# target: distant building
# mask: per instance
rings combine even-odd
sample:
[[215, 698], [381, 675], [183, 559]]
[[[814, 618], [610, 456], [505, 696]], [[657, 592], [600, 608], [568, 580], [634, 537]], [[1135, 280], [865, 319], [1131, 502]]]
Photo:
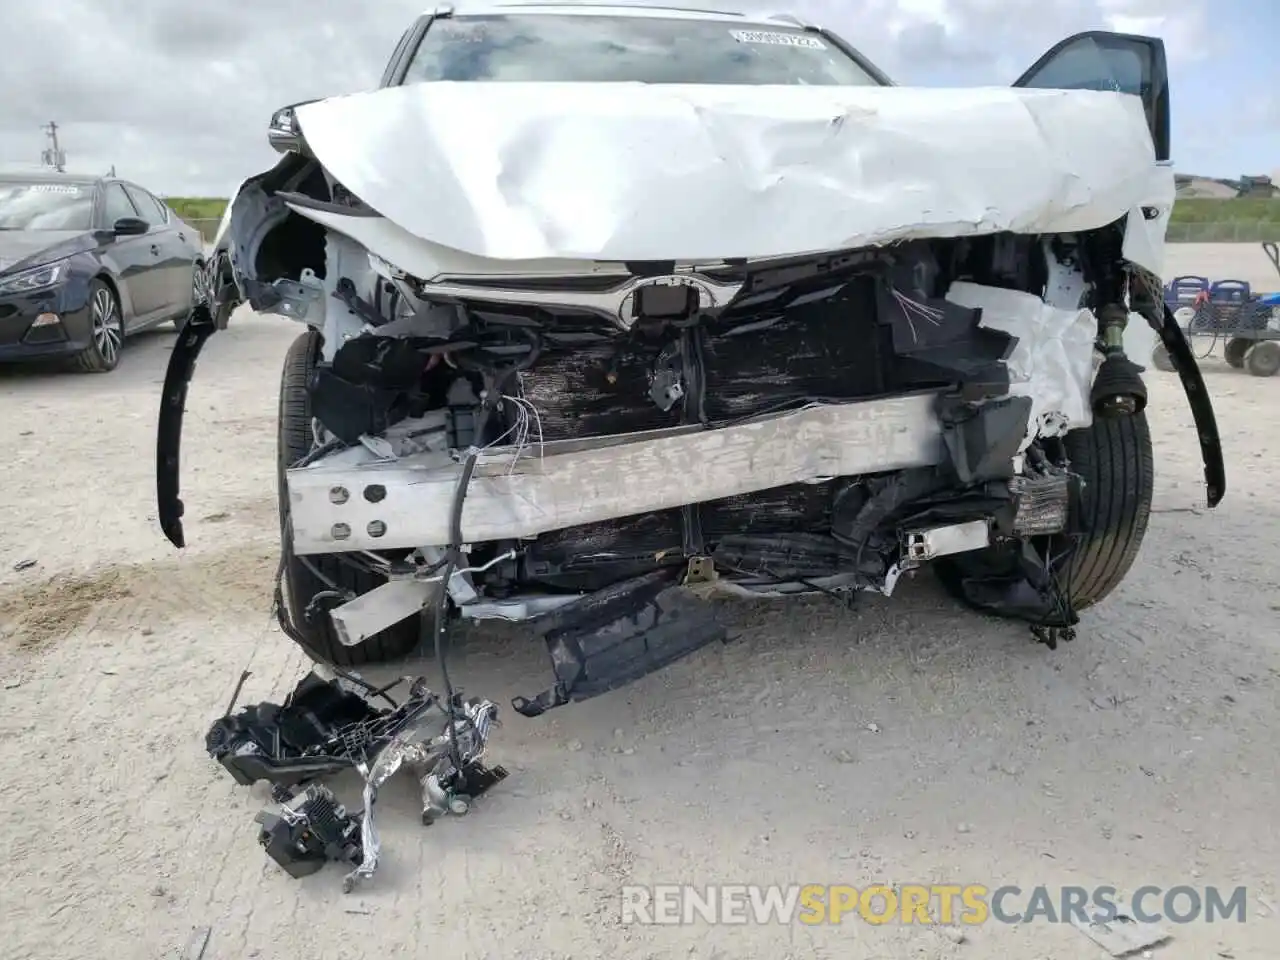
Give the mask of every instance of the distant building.
[[1274, 183], [1271, 177], [1263, 175], [1251, 176], [1241, 176], [1239, 196], [1252, 198], [1271, 199], [1275, 198], [1280, 191]]

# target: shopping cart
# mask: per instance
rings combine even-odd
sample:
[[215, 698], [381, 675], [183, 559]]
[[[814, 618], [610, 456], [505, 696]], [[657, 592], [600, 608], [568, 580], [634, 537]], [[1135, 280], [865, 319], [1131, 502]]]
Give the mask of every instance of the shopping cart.
[[[1280, 292], [1258, 294], [1247, 282], [1239, 280], [1222, 280], [1212, 283], [1202, 276], [1179, 276], [1165, 286], [1165, 299], [1190, 343], [1210, 337], [1211, 341], [1201, 357], [1208, 356], [1219, 341], [1224, 341], [1223, 356], [1230, 367], [1244, 370], [1255, 376], [1271, 376], [1280, 371]], [[1151, 362], [1157, 369], [1171, 371], [1172, 364], [1163, 346], [1156, 346]], [[1262, 243], [1264, 252], [1280, 276], [1280, 251], [1275, 243]]]

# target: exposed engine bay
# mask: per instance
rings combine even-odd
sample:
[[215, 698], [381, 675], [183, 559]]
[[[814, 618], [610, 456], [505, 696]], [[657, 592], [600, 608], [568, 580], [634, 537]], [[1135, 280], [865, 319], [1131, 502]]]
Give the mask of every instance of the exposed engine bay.
[[[306, 131], [385, 205], [406, 205], [341, 150], [340, 126], [385, 108], [422, 110], [462, 88], [442, 88], [429, 98], [405, 89], [280, 111], [271, 127], [284, 155], [276, 167], [245, 182], [227, 211], [208, 275], [209, 302], [197, 309], [172, 356], [161, 413], [157, 478], [162, 528], [181, 547], [178, 451], [185, 388], [201, 345], [240, 302], [305, 324], [282, 395], [282, 538], [297, 635], [321, 632], [352, 651], [426, 615], [439, 654], [449, 618], [528, 620], [546, 640], [556, 676], [552, 689], [514, 702], [525, 715], [609, 690], [721, 636], [708, 600], [716, 596], [892, 594], [901, 577], [933, 562], [952, 592], [977, 609], [1027, 622], [1047, 645], [1071, 638], [1079, 606], [1103, 597], [1124, 575], [1146, 528], [1151, 472], [1145, 421], [1127, 431], [1123, 457], [1146, 466], [1110, 479], [1072, 461], [1071, 444], [1101, 423], [1142, 417], [1147, 389], [1126, 348], [1144, 321], [1167, 347], [1192, 404], [1204, 457], [1210, 506], [1222, 498], [1225, 480], [1212, 409], [1194, 360], [1149, 268], [1168, 211], [1142, 205], [1153, 192], [1146, 120], [1122, 97], [1085, 93], [1055, 98], [983, 93], [992, 118], [1035, 151], [1040, 128], [1020, 124], [1027, 111], [1062, 110], [1083, 132], [1112, 137], [1125, 163], [1087, 170], [1094, 208], [1050, 203], [987, 178], [965, 180], [964, 205], [1001, 197], [1038, 205], [999, 211], [1009, 221], [1041, 224], [1025, 232], [922, 226], [852, 250], [711, 260], [500, 259], [443, 247], [370, 206], [311, 151]], [[1115, 524], [1125, 524], [1125, 556], [1085, 589], [1064, 581], [1082, 541], [1097, 554]], [[757, 100], [715, 101], [701, 93], [725, 137]], [[670, 110], [673, 130], [685, 115], [665, 95], [627, 89], [639, 108]], [[920, 95], [912, 132], [924, 137], [945, 103]], [[457, 164], [457, 141], [436, 137], [420, 144]], [[731, 243], [725, 231], [699, 227], [701, 243]], [[431, 209], [421, 202], [400, 212], [417, 222]], [[652, 238], [636, 232], [619, 238], [641, 250]], [[1106, 500], [1118, 482], [1126, 502]]]
[[[399, 704], [387, 694], [391, 688], [373, 688], [352, 674], [326, 681], [312, 671], [301, 680], [284, 704], [258, 703], [216, 720], [206, 736], [206, 749], [242, 786], [264, 781], [271, 783], [273, 803], [258, 814], [259, 842], [270, 857], [295, 879], [315, 873], [330, 861], [347, 865], [343, 891], [349, 892], [376, 873], [381, 849], [373, 812], [380, 788], [402, 768], [411, 770], [422, 790], [422, 824], [429, 825], [444, 814], [465, 815], [475, 798], [508, 775], [504, 767], [486, 767], [481, 760], [492, 728], [497, 722], [497, 706], [483, 699], [441, 701], [420, 679], [410, 680], [409, 698]], [[363, 810], [350, 813], [323, 779], [348, 770], [356, 771], [363, 782]], [[374, 707], [371, 699], [384, 698], [391, 709]]]
[[[224, 284], [222, 291], [315, 328], [319, 352], [307, 387], [316, 442], [287, 472], [293, 552], [301, 557], [336, 554], [383, 574], [386, 584], [358, 598], [335, 591], [314, 612], [330, 617], [343, 643], [355, 644], [424, 609], [447, 605], [464, 617], [535, 620], [552, 648], [556, 689], [515, 705], [525, 714], [606, 689], [637, 672], [627, 658], [669, 661], [641, 631], [625, 657], [598, 641], [661, 600], [677, 608], [697, 594], [891, 593], [901, 575], [937, 558], [1001, 545], [1014, 558], [1000, 574], [959, 585], [972, 605], [1068, 636], [1078, 619], [1055, 571], [1073, 536], [1071, 504], [1083, 494], [1061, 439], [1099, 416], [1129, 416], [1145, 407], [1145, 386], [1122, 347], [1131, 309], [1152, 313], [1140, 272], [1123, 269], [1121, 224], [1082, 235], [943, 238], [760, 265], [722, 264], [680, 274], [669, 264], [629, 264], [626, 281], [608, 275], [486, 292], [477, 280], [464, 295], [445, 296], [298, 210], [360, 206], [317, 162], [291, 154], [237, 199], [241, 224], [223, 253], [242, 263], [243, 293]], [[719, 635], [712, 627], [684, 631], [676, 646], [683, 653]]]
[[[284, 703], [232, 708], [210, 728], [206, 748], [240, 784], [272, 783], [272, 803], [256, 817], [264, 852], [295, 878], [340, 862], [347, 892], [375, 874], [381, 850], [373, 812], [380, 788], [403, 768], [419, 781], [423, 824], [463, 812], [507, 772], [481, 763], [498, 708], [454, 691], [447, 666], [451, 623], [492, 618], [526, 623], [545, 646], [553, 674], [547, 687], [511, 699], [525, 718], [606, 693], [728, 638], [717, 598], [892, 596], [901, 580], [929, 566], [952, 595], [975, 610], [1020, 621], [1048, 648], [1073, 638], [1080, 612], [1115, 590], [1134, 563], [1151, 515], [1155, 468], [1141, 358], [1158, 336], [1188, 397], [1202, 451], [1209, 507], [1223, 499], [1226, 475], [1211, 400], [1158, 278], [1175, 189], [1170, 157], [1168, 72], [1160, 39], [1097, 30], [1063, 39], [1007, 89], [928, 90], [899, 87], [833, 32], [795, 19], [663, 8], [509, 3], [424, 12], [400, 40], [377, 90], [285, 106], [271, 117], [267, 140], [283, 157], [232, 196], [165, 377], [157, 437], [158, 518], [170, 542], [185, 546], [178, 468], [186, 391], [202, 347], [242, 303], [301, 325], [282, 365], [277, 441], [281, 550], [274, 605], [281, 631], [337, 678], [308, 674]], [[429, 648], [435, 654], [443, 695], [414, 679], [404, 704], [342, 667], [391, 661]], [[336, 779], [351, 770], [361, 779], [361, 810], [343, 801]], [[594, 53], [582, 65], [558, 52], [564, 35]], [[694, 36], [688, 57], [663, 53]]]

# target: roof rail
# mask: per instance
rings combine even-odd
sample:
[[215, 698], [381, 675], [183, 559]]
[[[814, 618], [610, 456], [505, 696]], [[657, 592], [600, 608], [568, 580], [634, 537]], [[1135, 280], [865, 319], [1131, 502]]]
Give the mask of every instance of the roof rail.
[[512, 8], [546, 6], [570, 8], [575, 7], [611, 7], [686, 13], [698, 13], [740, 17], [745, 15], [737, 11], [686, 6], [674, 3], [668, 4], [658, 4], [646, 2], [642, 0], [508, 0], [504, 3], [500, 0], [493, 5], [500, 7], [508, 7]]
[[611, 3], [606, 5], [647, 8], [686, 13], [701, 13], [728, 16], [746, 16], [739, 11], [694, 7], [686, 7], [673, 4], [667, 5], [657, 5], [643, 2], [637, 3], [631, 2], [629, 3]]

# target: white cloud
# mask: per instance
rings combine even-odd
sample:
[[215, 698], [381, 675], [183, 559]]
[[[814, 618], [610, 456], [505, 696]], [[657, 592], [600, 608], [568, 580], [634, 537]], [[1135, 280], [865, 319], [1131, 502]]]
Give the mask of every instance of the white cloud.
[[1218, 50], [1215, 38], [1218, 32], [1209, 29], [1207, 4], [1197, 3], [1168, 3], [1163, 0], [1098, 0], [1108, 28], [1117, 32], [1159, 36], [1164, 40], [1170, 61], [1176, 63], [1206, 59]]

